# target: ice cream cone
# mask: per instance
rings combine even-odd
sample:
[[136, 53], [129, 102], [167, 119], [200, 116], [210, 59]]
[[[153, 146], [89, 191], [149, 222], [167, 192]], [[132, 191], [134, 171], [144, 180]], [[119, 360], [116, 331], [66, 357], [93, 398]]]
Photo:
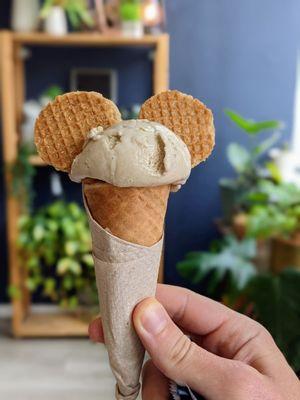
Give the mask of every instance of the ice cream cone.
[[156, 243], [161, 239], [163, 233], [164, 221], [170, 189], [170, 185], [166, 185], [154, 187], [138, 188], [122, 188], [87, 178], [84, 182], [84, 193], [90, 210], [93, 217], [104, 229], [108, 229], [112, 234], [126, 241], [145, 246], [151, 246]]
[[108, 350], [111, 367], [117, 381], [116, 392], [116, 399], [134, 400], [138, 395], [140, 386], [139, 379], [144, 356], [144, 350], [133, 328], [131, 314], [136, 304], [146, 297], [155, 295], [159, 264], [161, 253], [164, 221], [170, 189], [170, 185], [144, 188], [122, 188], [92, 180], [85, 180], [83, 188], [84, 197], [92, 234], [95, 268], [99, 298], [105, 341]]
[[131, 314], [137, 303], [155, 293], [163, 236], [164, 221], [171, 184], [176, 188], [187, 181], [192, 167], [197, 165], [208, 157], [214, 147], [214, 126], [212, 112], [197, 99], [177, 91], [166, 91], [150, 98], [143, 104], [138, 120], [121, 121], [121, 115], [115, 104], [96, 92], [74, 92], [59, 96], [42, 110], [35, 124], [35, 142], [39, 154], [44, 161], [59, 170], [67, 172], [72, 180], [83, 183], [84, 201], [89, 220], [92, 237], [95, 268], [105, 339], [112, 369], [117, 380], [116, 399], [133, 400], [137, 398], [139, 390], [139, 378], [144, 355], [144, 350], [133, 328]]

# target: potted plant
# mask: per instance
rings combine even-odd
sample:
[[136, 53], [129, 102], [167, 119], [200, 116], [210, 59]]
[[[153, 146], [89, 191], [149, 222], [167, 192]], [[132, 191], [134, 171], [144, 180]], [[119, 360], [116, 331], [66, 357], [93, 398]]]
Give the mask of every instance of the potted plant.
[[300, 271], [293, 269], [286, 269], [277, 274], [258, 273], [254, 268], [253, 261], [255, 254], [255, 240], [248, 238], [242, 241], [237, 241], [237, 239], [230, 236], [213, 246], [210, 252], [195, 252], [187, 254], [186, 258], [177, 265], [179, 273], [186, 279], [195, 285], [205, 281], [206, 293], [216, 300], [220, 300], [225, 304], [259, 321], [270, 331], [279, 347], [296, 373], [300, 373], [300, 303], [299, 299], [300, 287]]
[[142, 11], [141, 6], [141, 0], [121, 0], [120, 5], [120, 10], [121, 28], [123, 36], [134, 37], [141, 37], [143, 34]]
[[76, 203], [67, 203], [63, 201], [56, 201], [32, 214], [21, 216], [19, 223], [19, 236], [18, 241], [19, 251], [27, 271], [26, 286], [31, 293], [36, 293], [68, 309], [75, 309], [79, 306], [93, 306], [97, 304], [97, 295], [94, 272], [93, 261], [91, 253], [91, 241], [86, 214]]
[[62, 35], [66, 34], [68, 30], [67, 23], [67, 16], [73, 29], [77, 30], [83, 24], [89, 27], [94, 26], [94, 21], [89, 12], [87, 4], [85, 0], [45, 0], [41, 10], [41, 18], [44, 19], [44, 28], [47, 33], [54, 35]]
[[284, 268], [289, 267], [296, 267], [300, 268], [300, 188], [294, 184], [288, 183], [284, 183], [276, 184], [266, 180], [262, 180], [259, 184], [256, 191], [250, 194], [249, 198], [253, 203], [249, 210], [247, 217], [247, 235], [259, 239], [271, 238], [271, 266], [276, 273]]
[[[273, 120], [269, 121], [257, 122], [246, 119], [234, 111], [226, 109], [225, 114], [233, 123], [247, 135], [250, 140], [250, 150], [237, 143], [230, 143], [227, 149], [227, 157], [236, 174], [235, 178], [222, 178], [219, 183], [221, 192], [221, 197], [224, 220], [225, 224], [232, 224], [233, 216], [246, 210], [248, 206], [247, 198], [247, 194], [255, 188], [259, 180], [268, 176], [273, 179], [277, 179], [278, 175], [278, 171], [274, 163], [270, 162], [261, 162], [262, 157], [278, 140], [280, 136], [279, 131], [283, 125], [278, 121]], [[266, 139], [258, 144], [255, 139], [264, 132], [269, 130], [275, 131]]]

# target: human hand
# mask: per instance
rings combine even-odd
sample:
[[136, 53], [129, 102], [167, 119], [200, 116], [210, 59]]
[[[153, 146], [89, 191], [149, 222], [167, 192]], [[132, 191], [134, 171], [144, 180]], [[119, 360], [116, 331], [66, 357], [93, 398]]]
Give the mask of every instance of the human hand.
[[[142, 400], [169, 400], [168, 378], [178, 383], [186, 385], [209, 400], [300, 400], [300, 385], [299, 380], [287, 363], [284, 357], [265, 328], [256, 322], [245, 316], [233, 311], [221, 304], [182, 288], [165, 285], [157, 285], [156, 299], [148, 298], [139, 303], [133, 313], [133, 320], [136, 331], [151, 358], [143, 368]], [[89, 334], [92, 341], [104, 342], [101, 319], [97, 319], [90, 324]], [[190, 338], [185, 333], [189, 334]]]

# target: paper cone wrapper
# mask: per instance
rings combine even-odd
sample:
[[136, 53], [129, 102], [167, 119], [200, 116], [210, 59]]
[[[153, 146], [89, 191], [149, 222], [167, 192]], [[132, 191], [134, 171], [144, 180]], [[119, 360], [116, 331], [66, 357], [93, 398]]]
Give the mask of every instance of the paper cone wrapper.
[[84, 196], [83, 196], [91, 230], [95, 268], [101, 315], [106, 346], [108, 351], [111, 368], [117, 381], [116, 390], [116, 400], [133, 400], [137, 398], [140, 387], [139, 379], [144, 357], [144, 349], [134, 329], [132, 321], [132, 312], [135, 306], [144, 298], [154, 296], [155, 294], [163, 240], [162, 238], [154, 245], [147, 247], [122, 240], [101, 227], [93, 218]]

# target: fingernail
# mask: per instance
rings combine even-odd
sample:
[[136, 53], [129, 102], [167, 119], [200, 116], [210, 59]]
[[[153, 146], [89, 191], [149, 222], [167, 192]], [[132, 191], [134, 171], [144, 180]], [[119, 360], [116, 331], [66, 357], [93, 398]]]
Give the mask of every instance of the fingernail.
[[140, 318], [140, 323], [145, 331], [152, 335], [157, 335], [166, 327], [167, 323], [167, 317], [166, 312], [159, 302], [154, 300], [146, 306], [141, 313]]

